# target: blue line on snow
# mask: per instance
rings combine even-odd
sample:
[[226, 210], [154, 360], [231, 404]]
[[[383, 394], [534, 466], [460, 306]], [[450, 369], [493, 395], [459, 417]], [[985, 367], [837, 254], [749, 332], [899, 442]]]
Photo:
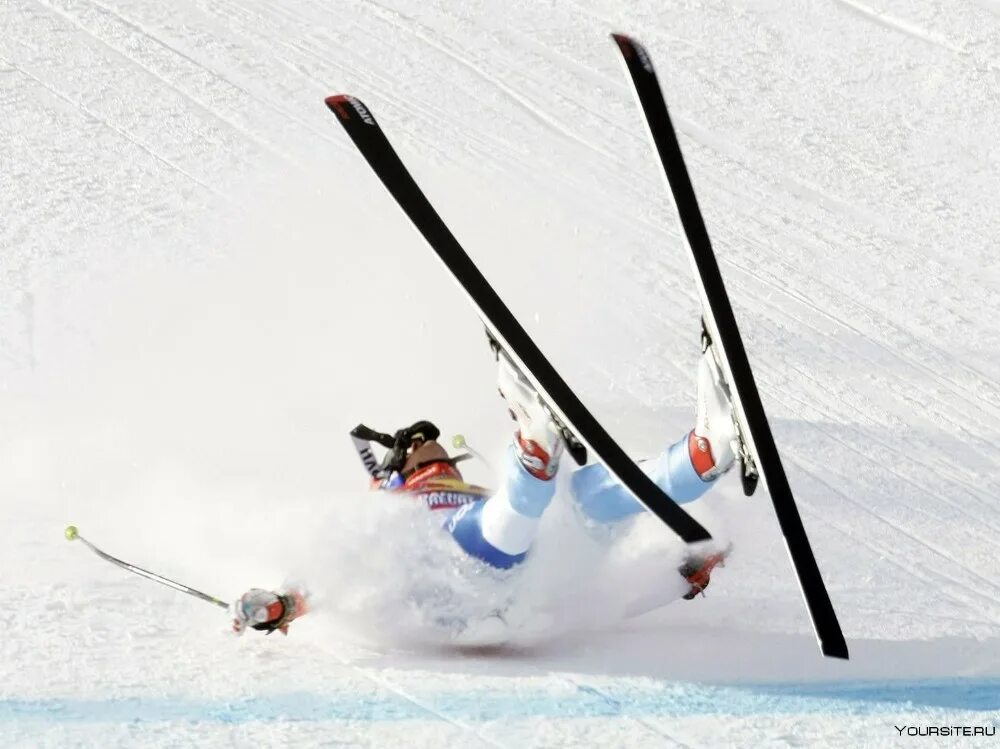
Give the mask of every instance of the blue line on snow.
[[[676, 683], [654, 685], [582, 687], [575, 692], [528, 690], [511, 693], [491, 691], [421, 693], [421, 700], [453, 719], [482, 721], [536, 718], [583, 718], [627, 716], [672, 716], [713, 715], [738, 717], [780, 714], [830, 714], [845, 715], [896, 714], [942, 710], [1000, 711], [1000, 678], [919, 682], [872, 682], [741, 686], [716, 686]], [[241, 724], [256, 721], [317, 721], [346, 720], [372, 722], [427, 719], [429, 712], [395, 695], [366, 698], [354, 696], [289, 693], [252, 698], [207, 701], [189, 698], [59, 699], [0, 699], [0, 721], [33, 721], [79, 723], [164, 722], [175, 721]]]

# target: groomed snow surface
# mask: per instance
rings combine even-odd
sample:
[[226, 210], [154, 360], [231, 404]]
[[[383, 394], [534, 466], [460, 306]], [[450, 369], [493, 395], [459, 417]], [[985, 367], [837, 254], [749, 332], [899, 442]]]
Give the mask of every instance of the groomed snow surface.
[[[1000, 722], [1000, 324], [1000, 210], [1000, 4], [995, 0], [758, 0], [483, 2], [260, 0], [5, 0], [0, 6], [0, 488], [4, 522], [0, 559], [0, 737], [5, 746], [193, 746], [550, 747], [991, 745], [985, 736], [909, 737], [906, 727], [996, 728]], [[415, 509], [370, 494], [346, 432], [361, 421], [385, 432], [426, 417], [498, 460], [511, 428], [493, 385], [493, 364], [475, 317], [322, 104], [324, 96], [344, 91], [363, 98], [457, 236], [569, 382], [634, 456], [653, 455], [692, 425], [699, 307], [667, 197], [608, 32], [636, 34], [657, 65], [783, 458], [853, 656], [848, 664], [821, 659], [765, 492], [746, 500], [728, 475], [697, 515], [736, 551], [703, 598], [623, 620], [629, 600], [673, 581], [681, 549], [668, 531], [646, 518], [611, 538], [583, 528], [558, 496], [529, 565], [510, 581], [456, 562], [449, 542]], [[233, 638], [223, 611], [123, 572], [61, 537], [68, 522], [111, 553], [229, 600], [247, 588], [299, 581], [312, 591], [317, 610], [284, 636]], [[484, 647], [455, 644], [448, 631], [505, 608], [511, 630]]]

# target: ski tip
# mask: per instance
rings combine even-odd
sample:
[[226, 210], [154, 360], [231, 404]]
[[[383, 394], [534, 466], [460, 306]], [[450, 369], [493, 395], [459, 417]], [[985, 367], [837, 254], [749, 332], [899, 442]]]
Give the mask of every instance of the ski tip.
[[375, 126], [375, 121], [366, 105], [358, 98], [348, 94], [337, 94], [326, 97], [324, 101], [327, 107], [344, 123], [359, 119], [365, 124], [371, 126]]
[[644, 52], [643, 46], [633, 37], [627, 34], [619, 32], [612, 32], [610, 35], [611, 39], [617, 44], [623, 54], [630, 55], [640, 52]]
[[637, 61], [639, 65], [648, 75], [656, 75], [650, 58], [644, 46], [637, 40], [629, 35], [617, 32], [612, 32], [611, 37], [618, 47], [621, 54], [631, 74], [634, 76], [636, 72], [632, 63]]
[[631, 46], [631, 38], [626, 34], [619, 32], [612, 32], [609, 36], [622, 50], [624, 52], [626, 48]]
[[351, 97], [346, 94], [334, 94], [326, 97], [324, 101], [327, 107], [334, 111], [336, 113], [338, 107], [345, 105]]

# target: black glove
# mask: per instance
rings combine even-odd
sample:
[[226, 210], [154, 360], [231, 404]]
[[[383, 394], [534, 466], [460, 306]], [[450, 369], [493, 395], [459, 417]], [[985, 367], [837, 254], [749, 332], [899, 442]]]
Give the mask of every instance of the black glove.
[[407, 448], [414, 441], [418, 439], [422, 441], [432, 441], [437, 440], [440, 435], [440, 431], [432, 422], [425, 420], [421, 420], [416, 422], [408, 428], [397, 431], [396, 436], [397, 440], [402, 435], [407, 442]]
[[397, 430], [393, 436], [378, 432], [361, 423], [350, 432], [351, 436], [366, 441], [372, 441], [388, 449], [378, 469], [378, 475], [384, 477], [390, 475], [394, 471], [401, 471], [405, 463], [409, 449], [415, 441], [436, 441], [440, 435], [440, 430], [431, 422], [427, 420], [420, 420], [408, 427]]
[[357, 438], [368, 441], [373, 441], [387, 448], [391, 449], [394, 445], [395, 441], [393, 436], [386, 434], [377, 432], [362, 424], [360, 424], [351, 431], [350, 435]]

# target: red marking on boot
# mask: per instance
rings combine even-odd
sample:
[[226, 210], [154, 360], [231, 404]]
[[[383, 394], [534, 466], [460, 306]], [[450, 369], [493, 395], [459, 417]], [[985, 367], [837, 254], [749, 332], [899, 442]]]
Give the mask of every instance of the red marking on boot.
[[703, 478], [715, 469], [716, 465], [711, 449], [711, 445], [707, 438], [701, 437], [695, 434], [693, 429], [689, 435], [688, 444], [689, 454], [692, 465], [697, 473]]
[[553, 478], [558, 464], [553, 462], [550, 454], [533, 440], [523, 440], [519, 430], [515, 436], [515, 449], [522, 465], [531, 475], [543, 481], [547, 481]]

